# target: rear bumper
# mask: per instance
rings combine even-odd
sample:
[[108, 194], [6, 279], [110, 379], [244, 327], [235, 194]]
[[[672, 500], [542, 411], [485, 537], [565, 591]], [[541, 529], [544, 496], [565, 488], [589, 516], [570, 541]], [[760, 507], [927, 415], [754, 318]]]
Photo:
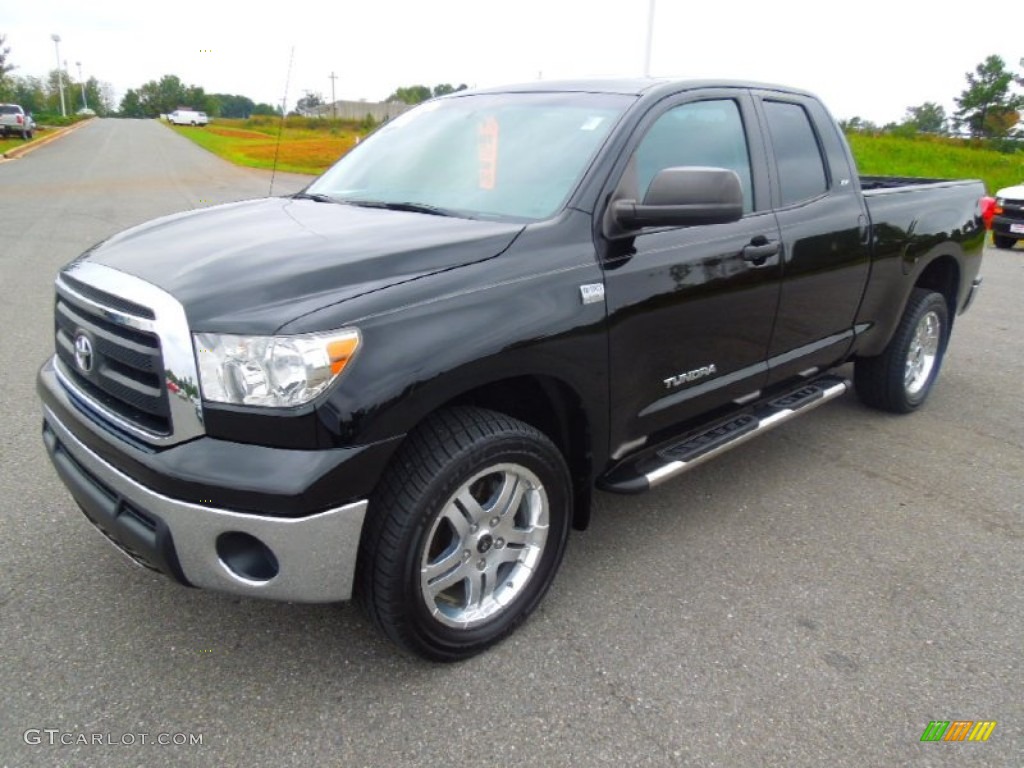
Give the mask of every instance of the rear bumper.
[[49, 408], [44, 408], [43, 440], [58, 473], [85, 514], [104, 535], [135, 562], [165, 574], [186, 585], [257, 597], [306, 602], [329, 602], [350, 598], [360, 535], [367, 502], [359, 501], [301, 518], [285, 518], [242, 513], [176, 500], [150, 490], [110, 465], [77, 439]]

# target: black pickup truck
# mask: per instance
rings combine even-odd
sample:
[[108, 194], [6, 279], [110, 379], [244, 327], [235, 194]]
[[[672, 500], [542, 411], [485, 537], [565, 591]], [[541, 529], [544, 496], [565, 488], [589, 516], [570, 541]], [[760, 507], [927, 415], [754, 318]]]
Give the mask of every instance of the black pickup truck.
[[571, 528], [586, 528], [592, 490], [640, 493], [847, 391], [849, 382], [834, 370], [852, 360], [856, 392], [870, 406], [903, 413], [920, 407], [935, 382], [954, 321], [975, 296], [984, 238], [981, 182], [859, 177], [844, 137], [818, 99], [801, 91], [752, 83], [644, 80], [540, 84], [458, 94], [426, 103], [384, 126], [297, 196], [242, 202], [171, 216], [126, 231], [92, 248], [61, 271], [55, 283], [55, 353], [38, 374], [45, 445], [62, 480], [92, 523], [135, 561], [191, 586], [291, 601], [360, 600], [375, 623], [404, 648], [439, 661], [468, 657], [507, 635], [534, 609], [555, 577]]

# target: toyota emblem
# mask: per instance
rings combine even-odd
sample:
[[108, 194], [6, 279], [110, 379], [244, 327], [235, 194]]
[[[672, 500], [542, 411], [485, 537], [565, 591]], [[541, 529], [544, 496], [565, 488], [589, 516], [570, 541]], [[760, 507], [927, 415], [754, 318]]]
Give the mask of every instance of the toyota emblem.
[[93, 348], [92, 343], [88, 337], [83, 333], [79, 333], [75, 338], [74, 343], [74, 352], [75, 362], [80, 371], [84, 373], [91, 372], [93, 365]]

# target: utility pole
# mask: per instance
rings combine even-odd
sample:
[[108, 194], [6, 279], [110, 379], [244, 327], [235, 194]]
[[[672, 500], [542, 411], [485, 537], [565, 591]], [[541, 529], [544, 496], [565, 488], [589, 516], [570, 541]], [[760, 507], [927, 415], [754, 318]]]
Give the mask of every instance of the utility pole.
[[77, 60], [76, 65], [78, 69], [83, 101], [83, 109], [88, 109], [87, 99], [86, 94], [85, 83], [82, 77], [82, 69], [81, 62]]
[[61, 36], [55, 33], [51, 35], [51, 37], [55, 44], [55, 48], [57, 61], [58, 83], [60, 98], [62, 118], [67, 116], [65, 104], [63, 83], [60, 56], [59, 55], [59, 43], [61, 40]]
[[332, 71], [329, 77], [332, 82], [332, 104], [333, 118], [336, 122], [337, 118], [337, 110], [335, 92], [335, 82], [338, 76]]
[[654, 26], [655, 4], [656, 0], [649, 0], [648, 24], [645, 56], [644, 77], [650, 77], [650, 68]]

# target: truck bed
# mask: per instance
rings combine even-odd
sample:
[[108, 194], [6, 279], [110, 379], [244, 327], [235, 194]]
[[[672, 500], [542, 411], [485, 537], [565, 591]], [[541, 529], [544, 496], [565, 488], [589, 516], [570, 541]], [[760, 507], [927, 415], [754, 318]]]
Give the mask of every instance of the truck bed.
[[923, 187], [924, 186], [959, 185], [976, 183], [972, 180], [936, 179], [913, 177], [883, 176], [867, 176], [859, 176], [862, 191], [869, 192]]

